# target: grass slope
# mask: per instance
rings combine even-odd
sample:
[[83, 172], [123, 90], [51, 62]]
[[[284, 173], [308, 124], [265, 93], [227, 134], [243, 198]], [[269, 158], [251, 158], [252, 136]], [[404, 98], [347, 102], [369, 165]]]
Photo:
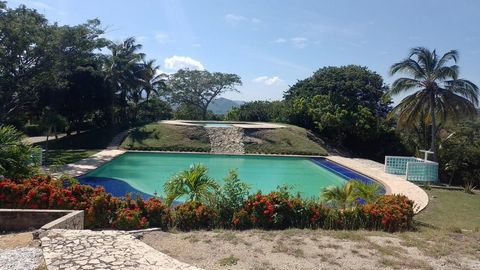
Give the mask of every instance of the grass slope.
[[97, 153], [99, 151], [97, 150], [51, 150], [53, 151], [48, 151], [48, 153], [46, 161], [46, 165], [61, 165], [66, 164], [73, 163], [82, 159], [87, 158]]
[[246, 131], [246, 135], [250, 137], [249, 142], [245, 144], [245, 149], [246, 153], [280, 154], [292, 154], [315, 155], [328, 155], [327, 150], [322, 146], [323, 142], [305, 129], [296, 126], [286, 125], [286, 128], [258, 130]]
[[[56, 140], [49, 140], [48, 145], [48, 149], [99, 149], [106, 148], [113, 138], [116, 135], [124, 129], [112, 127], [114, 128], [107, 128], [90, 130], [79, 134], [63, 137]], [[45, 149], [45, 141], [40, 143], [36, 143], [35, 145], [40, 145]]]
[[416, 220], [436, 227], [446, 229], [457, 229], [480, 230], [480, 194], [468, 194], [462, 191], [456, 191], [439, 189], [426, 190], [430, 198], [429, 206], [416, 217]]
[[139, 150], [177, 151], [207, 152], [210, 151], [210, 144], [208, 136], [204, 128], [200, 127], [177, 126], [166, 124], [157, 123], [153, 124], [150, 124], [134, 129], [123, 142], [121, 146], [126, 149]]

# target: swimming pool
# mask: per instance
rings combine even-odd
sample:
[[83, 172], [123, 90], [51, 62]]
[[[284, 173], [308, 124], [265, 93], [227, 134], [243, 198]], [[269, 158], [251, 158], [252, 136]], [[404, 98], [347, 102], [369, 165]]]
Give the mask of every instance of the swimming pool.
[[[290, 185], [295, 192], [299, 192], [304, 198], [318, 197], [321, 190], [329, 186], [341, 186], [347, 179], [364, 177], [342, 166], [334, 168], [334, 163], [321, 159], [315, 159], [307, 157], [285, 157], [218, 155], [171, 153], [127, 152], [80, 178], [80, 183], [95, 186], [100, 185], [105, 187], [106, 191], [116, 196], [123, 196], [126, 192], [138, 193], [144, 197], [148, 197], [156, 194], [163, 197], [163, 184], [180, 171], [188, 169], [192, 164], [204, 164], [209, 170], [207, 174], [221, 184], [231, 169], [237, 169], [240, 179], [250, 185], [252, 191], [260, 190], [265, 193], [273, 190], [282, 185]], [[344, 169], [343, 174], [339, 168]], [[366, 177], [365, 182], [370, 180]]]

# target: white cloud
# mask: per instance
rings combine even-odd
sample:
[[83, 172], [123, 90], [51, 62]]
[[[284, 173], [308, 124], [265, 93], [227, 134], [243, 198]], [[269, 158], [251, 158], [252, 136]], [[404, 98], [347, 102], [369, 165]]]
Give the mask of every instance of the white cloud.
[[284, 43], [288, 41], [284, 38], [277, 38], [277, 39], [272, 42], [275, 43]]
[[170, 42], [171, 40], [168, 34], [164, 33], [158, 33], [156, 34], [155, 35], [155, 39], [158, 43], [163, 44]]
[[308, 40], [307, 38], [303, 37], [295, 37], [290, 40], [294, 46], [298, 48], [302, 48], [306, 47]]
[[297, 48], [305, 48], [307, 45], [309, 40], [305, 37], [302, 37], [298, 36], [300, 37], [295, 37], [287, 39], [281, 37], [276, 39], [271, 42], [273, 43], [282, 44], [286, 43], [290, 43], [292, 45]]
[[187, 69], [200, 70], [204, 70], [204, 66], [201, 63], [201, 62], [190, 57], [184, 56], [180, 56], [174, 55], [174, 56], [167, 58], [164, 60], [164, 64], [165, 68], [172, 70]]
[[283, 82], [283, 80], [282, 80], [277, 76], [267, 77], [269, 76], [261, 76], [259, 77], [258, 77], [253, 80], [254, 82], [263, 84], [267, 86], [277, 85]]
[[227, 23], [232, 24], [237, 24], [241, 22], [243, 22], [249, 20], [245, 17], [240, 15], [232, 14], [226, 14], [224, 18]]
[[253, 17], [251, 18], [246, 17], [241, 15], [229, 13], [224, 16], [224, 19], [228, 24], [233, 25], [237, 25], [243, 23], [248, 23], [253, 25], [257, 25], [261, 23], [263, 21], [258, 18]]

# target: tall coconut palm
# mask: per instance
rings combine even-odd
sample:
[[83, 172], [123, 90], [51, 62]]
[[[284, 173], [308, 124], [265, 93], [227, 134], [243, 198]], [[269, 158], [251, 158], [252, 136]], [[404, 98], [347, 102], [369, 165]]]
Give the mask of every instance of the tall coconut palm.
[[141, 85], [143, 72], [142, 61], [145, 56], [144, 54], [138, 51], [142, 48], [142, 44], [136, 44], [135, 38], [131, 37], [118, 44], [113, 43], [107, 47], [111, 50], [111, 55], [106, 62], [105, 71], [107, 75], [106, 78], [110, 83], [114, 89], [116, 95], [118, 95], [120, 104], [122, 111], [122, 117], [126, 120], [127, 113], [126, 108], [128, 104], [127, 99], [129, 92], [136, 89]]
[[155, 65], [155, 60], [151, 60], [144, 62], [144, 70], [142, 82], [142, 86], [145, 93], [145, 95], [147, 102], [152, 94], [160, 95], [160, 91], [165, 88], [166, 79], [166, 75], [159, 72], [159, 66]]
[[218, 184], [211, 178], [207, 176], [208, 169], [204, 166], [200, 164], [196, 164], [189, 169], [181, 172], [174, 176], [167, 182], [165, 183], [164, 188], [167, 198], [167, 202], [169, 205], [176, 199], [183, 196], [187, 196], [189, 201], [198, 201], [203, 202], [207, 201], [212, 192], [218, 188]]
[[[437, 120], [444, 121], [449, 118], [457, 119], [464, 116], [473, 115], [477, 113], [475, 106], [478, 105], [478, 99], [479, 91], [477, 86], [473, 83], [464, 79], [459, 79], [459, 68], [456, 64], [459, 57], [457, 50], [452, 50], [439, 57], [435, 50], [431, 51], [428, 48], [418, 47], [412, 49], [408, 57], [402, 61], [391, 66], [390, 71], [391, 75], [402, 73], [409, 75], [395, 80], [389, 92], [390, 95], [395, 95], [415, 89], [414, 93], [404, 98], [394, 109], [392, 114], [398, 117], [398, 126], [405, 126], [413, 124], [419, 121], [423, 114], [426, 116], [426, 122], [431, 123], [431, 151], [436, 152]], [[453, 65], [448, 64], [453, 61]]]

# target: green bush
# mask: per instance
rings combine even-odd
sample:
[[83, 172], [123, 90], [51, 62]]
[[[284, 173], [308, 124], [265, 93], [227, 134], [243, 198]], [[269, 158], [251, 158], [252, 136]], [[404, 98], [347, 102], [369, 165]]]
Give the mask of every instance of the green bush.
[[45, 130], [44, 128], [39, 125], [35, 124], [28, 124], [24, 126], [24, 131], [27, 136], [41, 136], [44, 134]]
[[241, 182], [239, 178], [236, 170], [231, 170], [228, 175], [224, 180], [223, 186], [215, 191], [215, 195], [213, 199], [214, 208], [217, 209], [221, 226], [227, 228], [231, 226], [231, 221], [235, 212], [242, 207], [243, 204], [249, 193], [249, 186], [245, 183]]
[[33, 156], [40, 150], [23, 142], [24, 135], [13, 127], [0, 125], [0, 175], [9, 178], [19, 179], [31, 176], [39, 170]]

